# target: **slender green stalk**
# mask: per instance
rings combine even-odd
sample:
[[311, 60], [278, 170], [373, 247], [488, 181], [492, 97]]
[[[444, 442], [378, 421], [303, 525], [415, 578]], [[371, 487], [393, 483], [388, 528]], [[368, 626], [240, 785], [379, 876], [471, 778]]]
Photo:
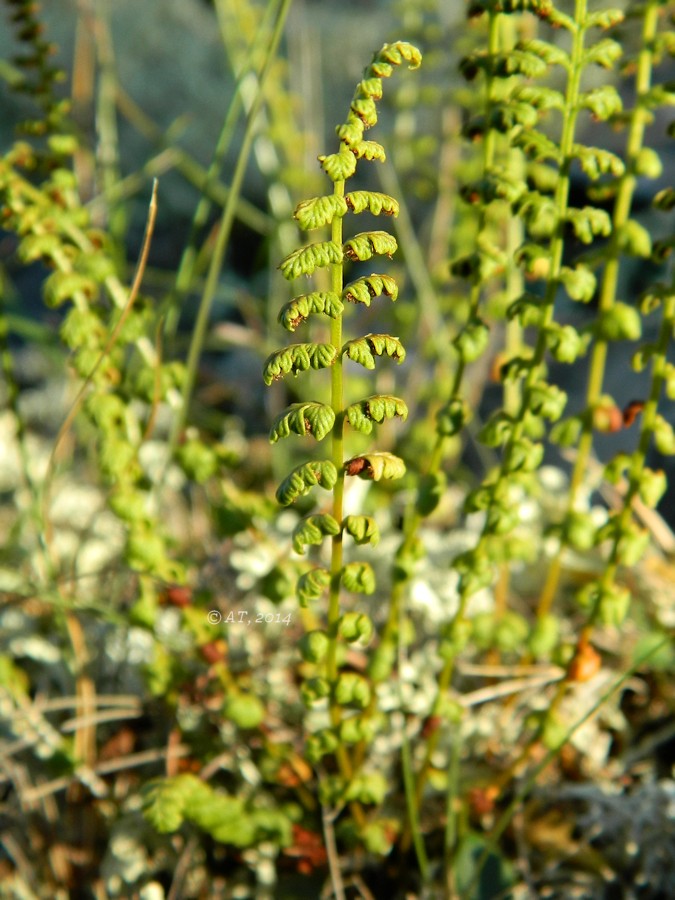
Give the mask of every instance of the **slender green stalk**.
[[[343, 317], [341, 313], [330, 321], [330, 341], [338, 355], [331, 369], [331, 407], [336, 417], [332, 432], [332, 448], [331, 457], [338, 473], [338, 478], [333, 489], [333, 513], [338, 522], [343, 519], [344, 471], [344, 450], [343, 365], [341, 352], [343, 341]], [[341, 535], [336, 535], [332, 541], [333, 552], [331, 570], [340, 585], [338, 575], [342, 564], [342, 544]], [[344, 284], [342, 262], [331, 265], [331, 290], [341, 297]], [[339, 246], [343, 245], [343, 227], [342, 218], [336, 217], [331, 224], [331, 240]], [[341, 180], [334, 184], [334, 196], [340, 198], [344, 196], [345, 181]], [[334, 591], [332, 585], [331, 597]]]
[[[331, 405], [335, 418], [331, 439], [331, 457], [337, 476], [333, 491], [332, 513], [335, 521], [341, 523], [344, 517], [343, 508], [345, 479], [344, 466], [344, 421], [345, 417], [343, 393], [343, 364], [341, 351], [343, 342], [343, 317], [340, 313], [330, 321], [330, 341], [336, 352], [336, 360], [331, 369]], [[341, 583], [343, 562], [343, 534], [341, 530], [331, 538], [330, 587], [327, 621], [327, 630], [329, 641], [326, 662], [327, 677], [331, 686], [331, 701], [330, 716], [333, 727], [339, 728], [342, 716], [341, 706], [335, 701], [334, 692], [338, 674], [337, 657]], [[330, 266], [331, 291], [341, 297], [344, 285], [343, 263], [339, 262]], [[331, 224], [331, 241], [338, 246], [343, 246], [343, 217], [335, 217]], [[341, 744], [339, 751], [341, 768], [348, 778], [351, 774], [351, 766], [348, 755]], [[341, 200], [344, 196], [345, 182], [341, 179], [334, 183], [333, 196]]]
[[[210, 183], [207, 169], [182, 148], [173, 142], [174, 128], [163, 131], [122, 88], [118, 86], [116, 98], [118, 108], [132, 126], [147, 139], [163, 150], [171, 152], [173, 162], [178, 170], [190, 184], [207, 194], [213, 203], [221, 207], [226, 207], [232, 188], [220, 181]], [[235, 214], [240, 221], [261, 235], [269, 235], [274, 231], [275, 224], [271, 217], [242, 196], [235, 198]]]
[[[489, 544], [496, 539], [501, 541], [506, 521], [512, 527], [503, 510], [504, 498], [513, 477], [513, 453], [521, 445], [534, 449], [525, 434], [526, 419], [533, 404], [534, 389], [542, 383], [542, 371], [548, 347], [548, 329], [554, 320], [554, 303], [561, 281], [564, 244], [564, 225], [566, 218], [570, 185], [570, 167], [574, 157], [573, 150], [575, 129], [579, 106], [584, 47], [586, 8], [585, 0], [576, 0], [572, 39], [559, 148], [561, 164], [553, 199], [558, 224], [551, 239], [549, 254], [550, 261], [546, 289], [542, 303], [538, 334], [523, 382], [519, 406], [511, 421], [500, 468], [489, 488], [486, 522], [477, 546], [469, 555], [455, 562], [462, 567], [459, 604], [451, 629], [451, 646], [461, 646], [468, 599], [477, 588], [492, 581], [491, 569], [483, 565], [489, 558]], [[449, 651], [438, 679], [438, 688], [431, 715], [438, 715], [452, 680], [457, 653]], [[417, 795], [419, 804], [427, 780], [430, 763], [439, 738], [437, 730], [430, 736], [417, 781]], [[490, 29], [490, 55], [496, 55], [499, 45], [498, 22], [495, 16]], [[495, 151], [486, 143], [486, 155]]]
[[462, 738], [460, 726], [455, 731], [448, 767], [448, 781], [446, 797], [446, 824], [444, 840], [444, 860], [447, 892], [449, 897], [456, 896], [455, 885], [454, 861], [459, 837], [458, 818], [459, 785], [460, 777]]
[[[643, 15], [641, 49], [638, 56], [635, 80], [636, 106], [631, 115], [626, 146], [626, 169], [619, 182], [612, 218], [612, 232], [605, 256], [606, 260], [598, 298], [598, 310], [600, 314], [608, 312], [615, 304], [619, 274], [623, 253], [621, 245], [622, 233], [628, 221], [636, 185], [635, 167], [642, 146], [649, 113], [641, 103], [651, 86], [654, 41], [657, 32], [660, 3], [649, 2]], [[586, 406], [588, 413], [584, 420], [568, 494], [568, 515], [577, 508], [593, 446], [594, 434], [594, 420], [592, 412], [601, 399], [609, 342], [599, 334], [593, 342], [586, 392]], [[550, 566], [538, 601], [537, 615], [540, 619], [547, 615], [555, 598], [562, 570], [562, 560], [565, 547], [562, 543]]]
[[110, 203], [120, 178], [119, 137], [115, 103], [117, 79], [114, 52], [107, 12], [105, 4], [99, 4], [95, 13], [96, 21], [92, 30], [94, 35], [100, 70], [96, 108], [97, 125], [100, 137], [99, 144], [99, 152], [101, 171], [101, 183], [104, 197], [107, 202], [110, 232], [118, 245], [123, 246], [127, 223], [126, 210], [121, 203]]
[[[430, 762], [441, 734], [437, 728], [428, 739], [424, 758], [416, 780], [416, 804], [419, 809], [428, 773]], [[438, 715], [449, 687], [454, 669], [454, 656], [450, 656], [446, 661], [439, 676], [435, 701], [432, 707], [431, 716]], [[489, 173], [495, 165], [496, 149], [496, 132], [488, 129], [483, 142], [482, 170]], [[493, 56], [498, 53], [500, 46], [500, 15], [490, 10], [488, 21], [488, 53]], [[468, 320], [472, 321], [477, 315], [481, 304], [483, 292], [483, 283], [479, 270], [472, 279]], [[460, 353], [455, 372], [448, 405], [458, 401], [461, 394], [466, 368], [465, 354]], [[447, 436], [439, 429], [429, 468], [430, 474], [438, 472], [442, 463]], [[420, 512], [414, 511], [406, 523], [406, 541], [411, 548], [422, 519]], [[488, 72], [485, 82], [485, 108], [487, 117], [496, 101], [495, 90], [495, 79]], [[478, 227], [479, 235], [488, 225], [488, 212], [485, 206], [481, 211]], [[462, 597], [456, 617], [457, 622], [463, 617], [467, 598]]]
[[652, 349], [652, 375], [649, 395], [642, 409], [642, 419], [638, 446], [631, 456], [628, 467], [628, 486], [621, 509], [617, 516], [609, 521], [607, 531], [612, 537], [610, 552], [603, 572], [591, 594], [592, 600], [587, 624], [581, 636], [581, 641], [588, 641], [594, 625], [599, 621], [603, 622], [612, 621], [619, 625], [626, 613], [630, 595], [627, 589], [616, 587], [616, 579], [620, 564], [633, 564], [642, 554], [646, 532], [642, 534], [632, 526], [633, 514], [633, 500], [641, 496], [650, 505], [655, 505], [665, 489], [666, 483], [663, 472], [655, 473], [646, 466], [648, 452], [659, 427], [659, 405], [668, 374], [667, 352], [672, 343], [673, 328], [675, 323], [675, 279], [669, 294], [663, 301], [662, 318], [657, 340]]
[[419, 805], [416, 798], [414, 768], [410, 738], [406, 732], [404, 724], [401, 741], [401, 763], [410, 835], [420, 873], [420, 877], [423, 884], [427, 883], [429, 879], [429, 861], [420, 824]]
[[174, 454], [181, 434], [184, 429], [208, 325], [211, 308], [217, 290], [219, 278], [236, 213], [236, 206], [242, 186], [256, 130], [258, 115], [263, 103], [265, 81], [274, 62], [292, 0], [283, 0], [274, 28], [263, 67], [260, 73], [258, 92], [249, 113], [227, 200], [221, 218], [205, 285], [192, 336], [187, 360], [181, 407], [175, 418], [169, 443], [169, 458]]
[[[274, 15], [278, 16], [281, 0], [276, 3], [268, 3], [265, 13], [238, 73], [234, 89], [216, 144], [211, 162], [205, 173], [204, 183], [200, 189], [200, 197], [193, 216], [186, 244], [179, 263], [175, 279], [175, 286], [168, 299], [168, 311], [165, 329], [168, 335], [174, 334], [177, 327], [182, 303], [193, 283], [197, 262], [197, 243], [202, 230], [206, 224], [212, 207], [211, 191], [217, 183], [227, 154], [235, 134], [237, 120], [242, 104], [242, 85], [254, 69], [254, 64], [268, 35], [270, 28], [270, 21]], [[256, 80], [260, 86], [260, 74], [255, 72]]]
[[[580, 84], [583, 71], [583, 56], [585, 31], [582, 25], [586, 16], [586, 0], [575, 0], [575, 21], [577, 25], [573, 33], [570, 63], [561, 135], [559, 144], [562, 163], [554, 194], [554, 205], [558, 214], [558, 224], [550, 248], [550, 267], [543, 304], [544, 313], [535, 346], [531, 365], [525, 378], [521, 403], [511, 440], [511, 445], [523, 436], [525, 425], [525, 415], [532, 405], [532, 390], [535, 383], [539, 380], [547, 349], [547, 339], [546, 328], [554, 319], [556, 293], [559, 289], [565, 243], [564, 236], [564, 225], [570, 189], [570, 169], [573, 159], [572, 150], [579, 107]], [[500, 477], [505, 478], [509, 472], [503, 463]]]
[[[401, 763], [409, 830], [423, 885], [428, 883], [430, 870], [428, 857], [420, 824], [419, 811], [416, 800], [414, 764], [410, 738], [406, 730], [405, 719], [402, 726], [401, 743]], [[397, 630], [397, 663], [399, 672], [404, 671], [404, 662], [403, 621], [403, 606], [397, 603], [399, 619]], [[402, 686], [401, 679], [399, 679], [399, 691], [401, 707], [403, 707]]]
[[[436, 492], [442, 483], [440, 472], [446, 456], [449, 435], [445, 430], [438, 428], [429, 459], [421, 478], [421, 488], [415, 503], [410, 505], [405, 512], [403, 527], [403, 539], [396, 555], [395, 576], [390, 598], [387, 620], [382, 635], [380, 645], [371, 662], [371, 675], [377, 680], [383, 680], [390, 676], [391, 666], [387, 661], [392, 659], [390, 649], [395, 638], [408, 578], [412, 572], [412, 561], [420, 527], [424, 519], [425, 502], [422, 495], [433, 485]], [[464, 356], [460, 353], [455, 363], [447, 406], [458, 400], [463, 386], [466, 367]], [[472, 282], [469, 304], [468, 320], [472, 320], [476, 316], [482, 300], [483, 284], [477, 272]], [[494, 164], [496, 146], [494, 132], [488, 132], [483, 148], [482, 171], [489, 171]], [[489, 52], [495, 53], [499, 46], [499, 16], [494, 13], [489, 13], [488, 40]], [[425, 309], [422, 315], [438, 337], [444, 333], [437, 320], [437, 306], [435, 302], [429, 311]], [[493, 80], [489, 75], [484, 86], [485, 105], [487, 114], [495, 100]], [[487, 211], [483, 209], [477, 226], [479, 234], [488, 226]], [[433, 287], [422, 278], [418, 284], [424, 291], [422, 301], [428, 293], [433, 298]], [[446, 351], [441, 347], [442, 341], [437, 340], [436, 345], [439, 351], [439, 358], [446, 363]]]

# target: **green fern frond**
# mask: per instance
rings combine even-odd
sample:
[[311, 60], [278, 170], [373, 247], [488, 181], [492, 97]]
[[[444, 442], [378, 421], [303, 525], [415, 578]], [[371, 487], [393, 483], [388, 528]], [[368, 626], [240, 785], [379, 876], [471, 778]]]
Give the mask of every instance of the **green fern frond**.
[[379, 231], [359, 233], [343, 244], [343, 251], [346, 257], [353, 261], [366, 261], [375, 255], [385, 255], [391, 258], [396, 251], [398, 246], [395, 237], [387, 232]]
[[303, 554], [306, 546], [320, 546], [326, 536], [334, 536], [340, 533], [341, 527], [337, 521], [329, 514], [307, 516], [297, 525], [293, 532], [293, 546], [296, 553]]
[[350, 302], [357, 302], [369, 306], [372, 299], [382, 295], [389, 296], [394, 302], [398, 296], [398, 287], [392, 276], [373, 274], [369, 276], [362, 277], [348, 284], [343, 291], [343, 298]]
[[368, 563], [362, 562], [353, 562], [344, 566], [341, 575], [341, 582], [345, 589], [353, 593], [370, 594], [374, 593], [376, 584], [374, 571]]
[[336, 349], [332, 344], [322, 344], [301, 343], [290, 345], [274, 352], [267, 358], [263, 370], [263, 377], [265, 384], [269, 385], [288, 374], [294, 374], [311, 369], [328, 368], [334, 364], [338, 356]]
[[383, 480], [395, 480], [403, 477], [406, 470], [404, 462], [398, 457], [388, 452], [374, 452], [349, 459], [344, 464], [346, 474], [350, 476], [356, 475], [363, 479], [376, 481]]
[[337, 471], [333, 463], [329, 460], [322, 460], [303, 463], [292, 470], [281, 483], [276, 493], [277, 501], [284, 506], [289, 505], [302, 496], [306, 495], [313, 487], [317, 485], [327, 490], [332, 490], [337, 480]]
[[330, 573], [327, 569], [320, 567], [316, 567], [305, 573], [299, 579], [297, 585], [297, 593], [299, 602], [301, 607], [306, 608], [310, 602], [318, 599], [328, 589], [331, 579]]
[[350, 535], [357, 544], [370, 544], [374, 546], [379, 542], [380, 536], [380, 532], [375, 519], [369, 516], [361, 515], [349, 515], [344, 518], [343, 527], [344, 532]]
[[330, 292], [314, 292], [299, 296], [284, 305], [279, 314], [279, 323], [289, 331], [293, 332], [311, 315], [323, 315], [334, 319], [343, 314], [344, 304], [336, 293]]
[[399, 213], [399, 204], [396, 199], [386, 194], [378, 192], [361, 190], [347, 193], [344, 198], [346, 204], [352, 212], [357, 214], [366, 210], [375, 215], [385, 214], [396, 217]]
[[298, 204], [294, 213], [294, 217], [303, 230], [314, 230], [330, 224], [335, 216], [344, 216], [347, 212], [349, 204], [347, 199], [333, 194], [306, 200]]
[[335, 419], [335, 414], [330, 406], [314, 401], [307, 401], [293, 404], [277, 416], [270, 431], [270, 441], [274, 443], [283, 437], [288, 436], [292, 433], [302, 436], [310, 434], [319, 442], [331, 432]]
[[397, 397], [389, 395], [375, 395], [350, 405], [347, 409], [347, 418], [352, 428], [365, 434], [371, 434], [374, 422], [380, 424], [387, 419], [398, 417], [405, 421], [409, 412], [404, 401]]
[[303, 275], [311, 275], [319, 268], [324, 268], [332, 264], [338, 264], [342, 261], [343, 253], [342, 248], [330, 241], [325, 241], [311, 244], [294, 251], [283, 260], [279, 267], [284, 277], [288, 280], [293, 280]]
[[382, 334], [370, 334], [360, 338], [348, 341], [342, 348], [342, 354], [368, 369], [375, 369], [375, 356], [387, 356], [399, 364], [405, 359], [405, 350], [399, 339], [390, 335]]

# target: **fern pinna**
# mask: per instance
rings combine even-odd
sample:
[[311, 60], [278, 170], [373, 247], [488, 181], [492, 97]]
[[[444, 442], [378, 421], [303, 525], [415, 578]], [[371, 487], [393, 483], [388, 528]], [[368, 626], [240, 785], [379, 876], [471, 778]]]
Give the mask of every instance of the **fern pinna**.
[[402, 460], [389, 453], [375, 451], [345, 459], [345, 425], [365, 434], [388, 418], [407, 418], [405, 401], [395, 396], [374, 395], [344, 406], [343, 362], [347, 359], [373, 370], [378, 357], [387, 357], [401, 364], [406, 353], [399, 339], [388, 334], [370, 334], [346, 341], [343, 336], [343, 320], [348, 303], [367, 306], [377, 297], [397, 298], [398, 288], [393, 278], [385, 274], [373, 274], [345, 283], [345, 265], [382, 256], [391, 257], [398, 247], [394, 236], [382, 230], [364, 231], [345, 239], [342, 220], [349, 214], [398, 215], [398, 201], [386, 194], [362, 190], [346, 191], [346, 182], [354, 175], [359, 160], [385, 160], [381, 144], [364, 138], [364, 131], [377, 123], [377, 102], [382, 96], [383, 79], [391, 75], [395, 67], [404, 63], [415, 69], [422, 62], [419, 50], [406, 42], [386, 44], [373, 58], [354, 94], [347, 120], [336, 129], [341, 142], [337, 152], [319, 158], [323, 170], [333, 183], [333, 193], [300, 202], [294, 215], [302, 230], [311, 231], [330, 226], [330, 239], [311, 243], [286, 256], [279, 268], [289, 281], [327, 269], [330, 290], [318, 290], [294, 298], [282, 308], [278, 321], [293, 333], [312, 316], [325, 317], [331, 326], [327, 342], [293, 343], [271, 354], [263, 367], [266, 385], [290, 374], [323, 369], [331, 370], [330, 404], [311, 400], [292, 404], [277, 417], [270, 432], [272, 442], [291, 434], [310, 435], [320, 442], [330, 436], [330, 457], [305, 462], [293, 469], [278, 488], [277, 500], [287, 506], [317, 485], [332, 493], [332, 509], [309, 515], [298, 523], [292, 541], [297, 552], [331, 539], [331, 567], [314, 567], [299, 578], [298, 599], [303, 606], [329, 592], [326, 629], [307, 633], [302, 643], [303, 658], [317, 666], [316, 676], [304, 683], [304, 694], [308, 704], [327, 697], [330, 714], [326, 728], [311, 735], [308, 746], [310, 756], [317, 760], [326, 752], [336, 752], [345, 790], [353, 772], [344, 744], [364, 739], [368, 716], [343, 717], [344, 706], [364, 710], [370, 703], [370, 688], [365, 679], [353, 673], [338, 673], [338, 641], [368, 640], [373, 626], [366, 615], [340, 612], [340, 591], [371, 594], [375, 586], [374, 574], [368, 563], [343, 561], [343, 537], [347, 533], [357, 544], [375, 544], [379, 535], [373, 518], [363, 515], [343, 515], [344, 478], [356, 476], [372, 480], [400, 478], [405, 470]]

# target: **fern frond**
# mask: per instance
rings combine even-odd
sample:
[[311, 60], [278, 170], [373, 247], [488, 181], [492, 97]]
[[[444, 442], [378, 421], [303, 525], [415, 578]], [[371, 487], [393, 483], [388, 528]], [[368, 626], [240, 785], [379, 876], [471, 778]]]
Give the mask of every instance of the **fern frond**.
[[302, 464], [293, 469], [286, 477], [277, 490], [276, 495], [278, 502], [285, 506], [289, 505], [298, 498], [307, 494], [314, 486], [318, 485], [327, 490], [332, 490], [337, 480], [337, 471], [333, 463], [329, 459], [320, 461], [313, 461]]
[[340, 533], [341, 527], [334, 517], [329, 514], [319, 514], [305, 517], [295, 528], [293, 532], [293, 546], [296, 553], [303, 554], [306, 546], [320, 546], [326, 536], [333, 536]]
[[362, 277], [348, 284], [343, 291], [343, 299], [348, 301], [361, 303], [368, 307], [372, 299], [378, 296], [385, 295], [395, 301], [398, 296], [398, 287], [392, 276], [373, 274], [369, 276]]
[[269, 385], [288, 374], [293, 374], [310, 369], [316, 369], [327, 368], [333, 365], [338, 356], [338, 351], [332, 344], [322, 343], [299, 343], [290, 345], [273, 352], [266, 360], [263, 370], [263, 377], [265, 384]]
[[338, 295], [333, 292], [312, 292], [312, 293], [296, 297], [282, 307], [278, 317], [280, 324], [290, 332], [294, 332], [310, 315], [317, 314], [324, 315], [330, 318], [336, 318], [344, 312], [344, 304]]
[[604, 38], [584, 52], [583, 66], [594, 64], [606, 69], [612, 69], [624, 53], [620, 43], [608, 38]]
[[405, 358], [405, 349], [398, 338], [383, 334], [370, 334], [363, 337], [349, 341], [343, 346], [342, 351], [348, 358], [368, 369], [375, 369], [375, 357], [384, 355], [394, 359], [399, 365]]
[[375, 579], [375, 575], [371, 565], [365, 562], [352, 562], [343, 567], [341, 575], [341, 582], [345, 589], [351, 592], [365, 594], [369, 595], [374, 593], [376, 584]]
[[310, 434], [319, 441], [329, 434], [334, 424], [335, 414], [331, 407], [322, 403], [310, 401], [293, 404], [277, 416], [270, 431], [270, 441], [273, 443], [293, 433], [302, 436]]
[[364, 191], [360, 190], [347, 193], [344, 198], [347, 207], [353, 212], [358, 214], [366, 210], [375, 215], [383, 214], [393, 216], [398, 216], [399, 212], [399, 203], [395, 198], [383, 193], [371, 191]]
[[606, 236], [610, 234], [612, 229], [611, 220], [608, 213], [604, 210], [593, 207], [586, 207], [582, 209], [568, 208], [565, 218], [571, 225], [575, 235], [580, 241], [589, 245], [597, 235]]
[[319, 598], [329, 588], [331, 577], [329, 571], [322, 567], [316, 567], [303, 574], [299, 579], [297, 585], [297, 595], [301, 607], [306, 608], [310, 602]]
[[346, 474], [350, 476], [356, 475], [363, 479], [376, 481], [383, 480], [391, 480], [401, 478], [405, 474], [406, 468], [404, 462], [399, 457], [387, 452], [375, 452], [355, 457], [345, 462], [344, 466]]
[[298, 204], [294, 213], [294, 217], [303, 230], [314, 230], [330, 224], [336, 216], [342, 217], [346, 214], [349, 206], [347, 199], [334, 194], [307, 199]]
[[575, 143], [572, 148], [572, 155], [576, 157], [586, 175], [594, 181], [603, 175], [610, 174], [615, 177], [619, 177], [624, 174], [625, 165], [621, 159], [612, 152], [602, 149], [589, 147]]
[[303, 275], [312, 275], [317, 268], [324, 268], [332, 264], [338, 264], [342, 262], [343, 252], [339, 246], [331, 241], [314, 243], [296, 250], [287, 256], [281, 263], [279, 267], [284, 277], [288, 280], [293, 280]]
[[351, 147], [353, 153], [357, 159], [365, 159], [369, 161], [377, 161], [382, 162], [386, 161], [386, 155], [383, 146], [376, 141], [368, 140], [362, 140]]
[[389, 395], [375, 395], [352, 404], [347, 409], [347, 418], [352, 428], [365, 434], [372, 433], [373, 422], [380, 424], [387, 419], [398, 417], [405, 421], [409, 412], [404, 401], [397, 397]]
[[351, 536], [356, 543], [361, 545], [370, 544], [374, 546], [379, 542], [380, 537], [380, 533], [375, 519], [369, 516], [361, 515], [347, 515], [343, 522], [343, 531]]
[[343, 248], [344, 255], [352, 261], [367, 261], [374, 255], [385, 255], [390, 258], [396, 251], [398, 246], [395, 237], [387, 232], [379, 231], [359, 233], [344, 243]]
[[319, 161], [323, 169], [333, 182], [344, 181], [351, 177], [354, 173], [356, 169], [356, 158], [349, 146], [343, 144], [337, 152], [333, 154], [319, 156]]

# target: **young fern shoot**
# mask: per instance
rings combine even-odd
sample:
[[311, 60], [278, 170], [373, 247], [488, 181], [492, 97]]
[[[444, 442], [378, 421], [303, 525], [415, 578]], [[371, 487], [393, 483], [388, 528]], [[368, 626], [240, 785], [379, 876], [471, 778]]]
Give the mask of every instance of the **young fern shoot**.
[[[364, 131], [377, 123], [377, 102], [382, 96], [382, 82], [400, 64], [418, 68], [422, 57], [417, 48], [403, 41], [385, 45], [374, 57], [357, 86], [346, 121], [336, 129], [341, 144], [337, 152], [319, 158], [323, 170], [333, 183], [332, 193], [300, 202], [294, 215], [302, 230], [312, 231], [330, 226], [330, 239], [311, 243], [289, 254], [279, 266], [288, 281], [327, 268], [330, 288], [297, 296], [282, 308], [278, 321], [292, 333], [314, 315], [330, 320], [329, 341], [293, 343], [272, 353], [265, 363], [263, 377], [267, 385], [285, 376], [311, 370], [330, 370], [331, 387], [330, 404], [314, 401], [290, 404], [274, 421], [270, 437], [273, 442], [292, 433], [322, 441], [330, 436], [330, 456], [302, 463], [291, 471], [276, 491], [280, 504], [289, 505], [317, 485], [333, 493], [330, 510], [308, 515], [297, 526], [292, 540], [296, 551], [331, 540], [330, 567], [310, 568], [299, 580], [297, 594], [303, 606], [329, 592], [326, 628], [306, 634], [301, 647], [305, 660], [317, 665], [317, 676], [305, 682], [304, 695], [308, 704], [328, 697], [330, 713], [328, 728], [309, 737], [308, 752], [314, 762], [326, 753], [335, 752], [344, 782], [334, 800], [342, 799], [353, 772], [344, 744], [364, 739], [365, 720], [344, 719], [343, 708], [364, 710], [370, 702], [370, 686], [359, 674], [338, 672], [338, 641], [367, 641], [374, 627], [366, 615], [340, 612], [340, 591], [368, 594], [375, 588], [374, 574], [368, 563], [343, 561], [343, 538], [346, 533], [358, 544], [374, 544], [379, 537], [375, 520], [365, 515], [345, 515], [343, 505], [345, 478], [355, 476], [372, 480], [401, 478], [405, 470], [402, 460], [389, 453], [375, 451], [345, 459], [345, 425], [368, 436], [375, 425], [396, 417], [405, 419], [408, 411], [402, 398], [375, 394], [345, 406], [343, 364], [346, 359], [375, 370], [377, 357], [387, 357], [401, 364], [406, 354], [401, 342], [390, 334], [370, 334], [344, 341], [343, 320], [348, 303], [369, 306], [376, 297], [398, 298], [396, 281], [386, 274], [372, 274], [345, 284], [345, 267], [349, 262], [364, 262], [379, 256], [391, 257], [398, 247], [394, 236], [382, 230], [364, 231], [345, 239], [342, 220], [349, 214], [395, 215], [399, 212], [397, 200], [387, 194], [362, 190], [346, 191], [346, 183], [353, 176], [360, 160], [385, 160], [382, 145], [364, 138]], [[353, 789], [348, 799], [369, 802]], [[349, 723], [349, 739], [344, 731]]]

